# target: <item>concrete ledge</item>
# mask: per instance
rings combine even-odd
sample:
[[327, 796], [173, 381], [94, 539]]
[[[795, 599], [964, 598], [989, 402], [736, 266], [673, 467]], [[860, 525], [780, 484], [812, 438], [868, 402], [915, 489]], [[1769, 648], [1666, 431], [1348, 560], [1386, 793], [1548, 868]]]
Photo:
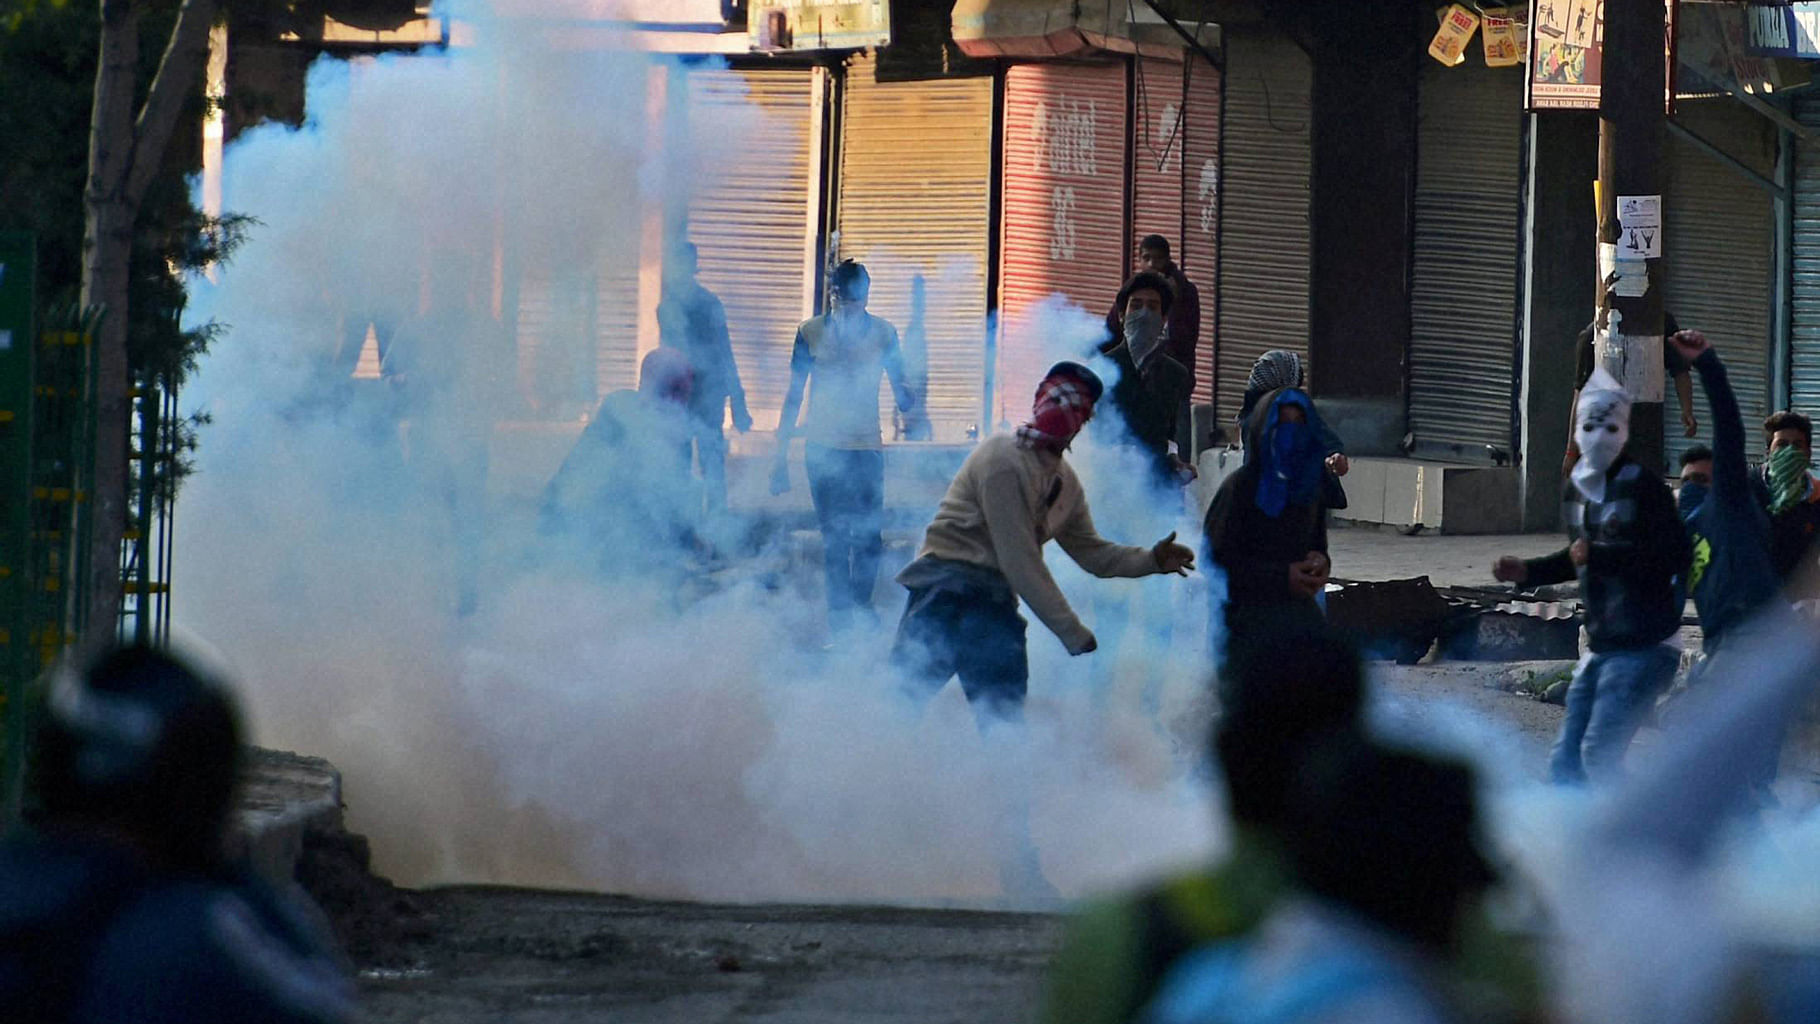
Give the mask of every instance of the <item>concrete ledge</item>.
[[342, 823], [341, 776], [326, 759], [249, 747], [229, 831], [229, 851], [245, 858], [262, 874], [275, 881], [292, 881], [304, 847], [306, 833], [316, 830], [339, 831]]
[[[1433, 462], [1401, 458], [1353, 458], [1349, 474], [1343, 480], [1349, 508], [1332, 513], [1336, 521], [1365, 525], [1384, 525], [1407, 529], [1417, 527], [1452, 534], [1486, 534], [1519, 532], [1522, 526], [1521, 472], [1513, 467], [1487, 467]], [[1243, 464], [1242, 451], [1225, 449], [1203, 453], [1198, 466], [1201, 475], [1195, 486], [1195, 494], [1202, 516], [1223, 480]]]

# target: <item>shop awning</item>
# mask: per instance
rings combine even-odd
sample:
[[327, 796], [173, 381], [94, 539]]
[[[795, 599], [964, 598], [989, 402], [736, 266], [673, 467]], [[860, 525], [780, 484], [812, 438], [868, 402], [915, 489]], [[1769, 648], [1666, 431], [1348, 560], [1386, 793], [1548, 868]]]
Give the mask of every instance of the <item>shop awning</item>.
[[[1159, 57], [1180, 56], [1184, 42], [1146, 3], [1123, 0], [957, 0], [951, 18], [952, 37], [959, 48], [970, 57], [1058, 57], [1084, 55], [1097, 51], [1146, 54]], [[1197, 26], [1203, 46], [1211, 49], [1218, 46], [1218, 26], [1203, 22]]]

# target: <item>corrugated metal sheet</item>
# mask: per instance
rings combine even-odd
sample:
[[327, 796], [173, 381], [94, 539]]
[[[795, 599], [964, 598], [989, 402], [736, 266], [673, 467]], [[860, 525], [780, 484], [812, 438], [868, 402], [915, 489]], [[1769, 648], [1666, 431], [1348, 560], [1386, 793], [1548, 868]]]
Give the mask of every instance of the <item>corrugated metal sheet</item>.
[[[918, 354], [926, 354], [926, 405], [936, 441], [955, 442], [982, 423], [987, 301], [993, 83], [991, 77], [878, 83], [873, 58], [859, 58], [847, 67], [843, 90], [837, 215], [839, 256], [864, 261], [873, 280], [868, 310], [898, 326], [911, 374], [918, 377]], [[893, 438], [893, 402], [881, 401], [884, 437]]]
[[1183, 234], [1175, 260], [1199, 290], [1201, 302], [1201, 329], [1197, 354], [1195, 403], [1213, 402], [1216, 375], [1218, 288], [1217, 244], [1219, 237], [1219, 211], [1222, 84], [1220, 71], [1197, 57], [1186, 62], [1186, 110], [1183, 124], [1185, 165], [1183, 197]]
[[1221, 166], [1223, 194], [1219, 283], [1220, 292], [1217, 417], [1226, 422], [1238, 412], [1251, 365], [1265, 351], [1281, 348], [1307, 355], [1310, 325], [1310, 147], [1312, 64], [1306, 52], [1279, 36], [1234, 32], [1228, 40]]
[[[1756, 438], [1755, 428], [1770, 411], [1769, 379], [1774, 228], [1773, 202], [1769, 194], [1687, 140], [1668, 134], [1667, 189], [1664, 205], [1665, 306], [1683, 327], [1705, 331], [1724, 359], [1751, 438]], [[1681, 101], [1675, 120], [1766, 176], [1774, 176], [1775, 135], [1770, 123], [1729, 99]], [[1672, 382], [1666, 382], [1664, 414], [1668, 466], [1675, 467], [1678, 453], [1696, 442], [1711, 444], [1710, 414], [1695, 380], [1695, 408], [1701, 427], [1699, 439], [1683, 439]]]
[[637, 372], [639, 266], [635, 249], [625, 240], [617, 245], [609, 245], [602, 254], [597, 275], [594, 318], [596, 342], [595, 370], [597, 392], [603, 397], [612, 391], [636, 387]]
[[534, 417], [567, 419], [589, 411], [599, 399], [596, 332], [592, 328], [595, 297], [590, 281], [583, 275], [560, 272], [545, 258], [523, 264], [518, 284], [515, 330], [518, 392], [527, 399]]
[[1184, 206], [1184, 162], [1183, 155], [1185, 105], [1183, 62], [1141, 57], [1132, 64], [1133, 118], [1130, 128], [1132, 159], [1132, 196], [1131, 271], [1137, 268], [1138, 244], [1142, 237], [1152, 233], [1165, 235], [1174, 247], [1181, 244]]
[[[1790, 373], [1793, 407], [1811, 413], [1820, 412], [1820, 137], [1801, 142], [1795, 154], [1793, 217], [1792, 347]], [[1803, 125], [1820, 128], [1820, 95], [1805, 94], [1796, 102], [1795, 113]]]
[[1429, 60], [1421, 73], [1418, 101], [1418, 145], [1411, 286], [1411, 342], [1408, 367], [1411, 431], [1424, 451], [1489, 462], [1488, 445], [1512, 453], [1513, 382], [1521, 240], [1520, 206], [1523, 126], [1523, 78], [1519, 68], [1489, 68], [1475, 61], [1447, 68]]
[[[1021, 422], [1043, 369], [1055, 358], [1084, 355], [1104, 335], [1103, 316], [1123, 282], [1127, 200], [1125, 166], [1127, 65], [1122, 62], [1095, 64], [1054, 63], [1017, 65], [1008, 69], [1005, 80], [1001, 260], [1001, 336], [998, 348], [996, 420]], [[1054, 294], [1082, 308], [1085, 314], [1065, 320], [1037, 320], [1035, 307]]]
[[717, 294], [725, 306], [733, 350], [757, 429], [774, 430], [789, 378], [789, 363], [796, 326], [812, 312], [811, 242], [815, 214], [811, 188], [815, 160], [811, 138], [821, 115], [814, 102], [813, 71], [795, 68], [756, 70], [696, 70], [687, 75], [689, 118], [694, 139], [728, 139], [726, 149], [702, 154], [703, 178], [689, 201], [688, 233], [699, 249], [700, 282]]

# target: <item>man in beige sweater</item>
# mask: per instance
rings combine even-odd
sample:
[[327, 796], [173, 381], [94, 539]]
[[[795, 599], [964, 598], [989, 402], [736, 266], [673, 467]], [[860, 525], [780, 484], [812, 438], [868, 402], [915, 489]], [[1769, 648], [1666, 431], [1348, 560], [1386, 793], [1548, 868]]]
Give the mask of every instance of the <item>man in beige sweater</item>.
[[1013, 434], [993, 436], [980, 444], [961, 467], [927, 529], [918, 557], [896, 577], [910, 592], [891, 657], [918, 696], [931, 696], [958, 673], [967, 699], [988, 714], [1017, 719], [1027, 690], [1026, 622], [1017, 610], [1020, 597], [1074, 656], [1096, 649], [1094, 634], [1077, 618], [1043, 562], [1042, 546], [1052, 538], [1081, 566], [1098, 577], [1138, 577], [1161, 573], [1187, 574], [1194, 562], [1193, 552], [1169, 536], [1150, 548], [1117, 545], [1096, 534], [1082, 486], [1062, 456], [1104, 392], [1098, 376], [1078, 363], [1062, 362], [1051, 369], [1037, 389], [1033, 418]]

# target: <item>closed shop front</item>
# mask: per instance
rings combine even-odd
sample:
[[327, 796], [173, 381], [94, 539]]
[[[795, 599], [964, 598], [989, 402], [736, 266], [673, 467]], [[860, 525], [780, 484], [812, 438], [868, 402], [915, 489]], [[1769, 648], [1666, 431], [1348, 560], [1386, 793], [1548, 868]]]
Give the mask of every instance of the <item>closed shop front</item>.
[[1220, 207], [1219, 302], [1216, 415], [1222, 424], [1237, 415], [1252, 362], [1265, 351], [1284, 348], [1304, 355], [1308, 352], [1310, 284], [1310, 228], [1309, 209], [1312, 64], [1307, 54], [1286, 38], [1235, 31], [1228, 39], [1223, 139], [1219, 154]]
[[1791, 407], [1811, 415], [1820, 414], [1820, 96], [1805, 95], [1796, 103], [1795, 112], [1801, 123], [1816, 130], [1816, 138], [1801, 141], [1795, 155], [1793, 211], [1792, 349], [1790, 360]]
[[[1103, 334], [1102, 318], [1125, 278], [1127, 239], [1126, 128], [1127, 62], [1018, 64], [1006, 70], [1004, 91], [1000, 333], [996, 374], [995, 422], [1022, 421], [1041, 373], [1056, 358], [1084, 356]], [[1064, 315], [1065, 304], [1080, 306], [1087, 315]]]
[[814, 196], [819, 192], [820, 81], [811, 69], [724, 69], [689, 71], [687, 110], [693, 140], [726, 140], [726, 146], [701, 146], [697, 186], [689, 201], [687, 234], [699, 249], [700, 281], [723, 301], [736, 360], [757, 430], [775, 430], [786, 388], [795, 327], [813, 311], [816, 217]]
[[1428, 61], [1420, 77], [1411, 295], [1411, 338], [1408, 359], [1409, 427], [1421, 456], [1489, 462], [1494, 453], [1514, 453], [1513, 416], [1518, 287], [1522, 247], [1521, 207], [1523, 123], [1523, 78], [1519, 68], [1492, 68], [1472, 60], [1452, 68]]
[[1145, 57], [1132, 62], [1133, 119], [1131, 125], [1132, 176], [1131, 269], [1136, 271], [1138, 242], [1147, 234], [1162, 234], [1175, 246], [1180, 244], [1183, 213], [1184, 174], [1185, 162], [1183, 158], [1184, 74], [1182, 62]]
[[[835, 221], [839, 256], [865, 262], [872, 278], [869, 310], [897, 325], [912, 376], [927, 376], [926, 405], [935, 441], [964, 441], [972, 428], [985, 426], [987, 276], [992, 158], [993, 79], [984, 77], [879, 83], [872, 58], [857, 58], [847, 67], [842, 87], [838, 187]], [[894, 404], [883, 401], [884, 437], [902, 437], [901, 424], [893, 423]]]
[[1199, 57], [1191, 57], [1185, 64], [1185, 107], [1182, 123], [1184, 164], [1182, 237], [1175, 245], [1174, 259], [1201, 293], [1201, 325], [1197, 354], [1195, 403], [1213, 402], [1216, 371], [1218, 293], [1217, 245], [1219, 238], [1221, 163], [1221, 72]]
[[[1703, 330], [1721, 353], [1743, 413], [1753, 455], [1758, 438], [1755, 428], [1771, 410], [1770, 377], [1774, 248], [1774, 202], [1770, 193], [1689, 140], [1670, 131], [1664, 208], [1665, 306], [1683, 327]], [[1774, 177], [1776, 134], [1772, 124], [1728, 98], [1681, 101], [1674, 120], [1767, 179]], [[1683, 438], [1672, 382], [1666, 382], [1664, 415], [1669, 467], [1675, 467], [1678, 453], [1697, 441]], [[1711, 443], [1710, 415], [1696, 378], [1695, 413], [1701, 424], [1699, 443]]]

